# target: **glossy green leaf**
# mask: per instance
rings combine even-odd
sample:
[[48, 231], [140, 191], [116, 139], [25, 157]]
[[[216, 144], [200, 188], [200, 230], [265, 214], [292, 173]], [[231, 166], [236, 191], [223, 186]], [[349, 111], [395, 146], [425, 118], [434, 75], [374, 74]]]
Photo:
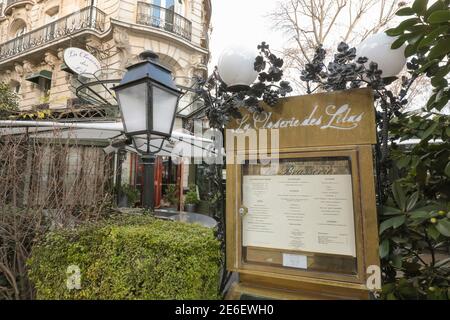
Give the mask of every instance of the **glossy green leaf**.
[[413, 9], [409, 7], [405, 7], [400, 9], [396, 12], [397, 17], [398, 16], [407, 16], [414, 15], [415, 13]]
[[392, 43], [391, 48], [391, 49], [395, 49], [393, 50], [400, 48], [407, 40], [407, 38], [403, 36], [400, 37]]
[[391, 261], [391, 265], [398, 269], [400, 269], [402, 266], [402, 256], [400, 255], [396, 255], [392, 257], [390, 263]]
[[406, 29], [407, 28], [416, 24], [420, 22], [420, 19], [418, 18], [410, 18], [401, 22], [397, 28], [396, 29], [400, 31], [405, 31]]
[[387, 230], [392, 227], [392, 223], [393, 224], [391, 219], [387, 219], [389, 220], [384, 221], [380, 224], [379, 233], [380, 235], [384, 233]]
[[434, 108], [438, 110], [439, 111], [440, 111], [446, 106], [448, 102], [448, 97], [447, 99], [446, 97], [436, 101], [432, 106], [432, 108]]
[[388, 300], [398, 300], [395, 295], [396, 294], [390, 293], [389, 293], [386, 298]]
[[408, 39], [408, 43], [412, 45], [416, 45], [416, 48], [418, 48], [418, 46], [423, 38], [424, 38], [424, 36], [422, 32], [414, 32], [414, 34], [408, 34], [411, 35], [407, 37]]
[[435, 59], [430, 61], [429, 61], [422, 66], [418, 71], [418, 73], [420, 73], [424, 72], [430, 67], [439, 63], [441, 61], [437, 59]]
[[425, 13], [425, 18], [427, 18], [433, 13], [439, 10], [442, 10], [446, 8], [446, 4], [442, 1], [438, 0], [439, 1], [435, 1], [427, 10], [426, 15]]
[[426, 211], [412, 211], [410, 214], [411, 219], [416, 220], [416, 219], [419, 220], [428, 219], [430, 217], [430, 213]]
[[435, 76], [431, 79], [431, 83], [433, 87], [446, 87], [448, 85], [448, 81], [444, 78], [439, 76]]
[[441, 88], [436, 94], [436, 99], [434, 100], [438, 101], [444, 98], [445, 98], [444, 93], [445, 89], [444, 91], [444, 88]]
[[415, 206], [419, 198], [419, 194], [420, 195], [418, 191], [416, 191], [410, 196], [407, 202], [407, 206], [406, 210], [408, 211], [412, 210]]
[[390, 28], [392, 29], [388, 29], [385, 33], [389, 36], [398, 36], [402, 34], [403, 34], [404, 30], [402, 29], [394, 28]]
[[390, 246], [389, 241], [390, 240], [386, 239], [381, 242], [379, 250], [380, 258], [382, 259], [388, 256], [389, 254]]
[[424, 132], [421, 137], [421, 139], [425, 139], [432, 135], [438, 126], [439, 124], [435, 122], [436, 123], [434, 123], [429, 127]]
[[[450, 62], [447, 62], [447, 65], [440, 68], [435, 74], [436, 77], [443, 77], [447, 76], [450, 72]], [[437, 98], [440, 99], [440, 97]]]
[[406, 216], [404, 215], [400, 215], [402, 216], [397, 216], [384, 221], [380, 224], [380, 228], [379, 233], [381, 234], [385, 231], [392, 227], [392, 228], [396, 229], [405, 223], [406, 219]]
[[432, 60], [433, 59], [445, 56], [446, 55], [450, 52], [450, 41], [447, 39], [442, 39], [438, 41], [438, 42], [430, 51], [429, 56], [428, 54], [428, 59]]
[[427, 22], [434, 24], [443, 23], [450, 21], [450, 10], [439, 10], [434, 12], [428, 17]]
[[426, 107], [427, 110], [431, 110], [432, 109], [434, 104], [436, 101], [436, 95], [438, 94], [433, 94], [428, 101]]
[[405, 193], [403, 189], [397, 181], [392, 184], [392, 190], [394, 198], [394, 199], [399, 207], [403, 212], [406, 210], [406, 197]]
[[413, 11], [419, 15], [425, 15], [427, 10], [428, 0], [415, 0], [412, 6]]
[[436, 225], [436, 229], [443, 235], [447, 237], [450, 237], [450, 219], [446, 218], [438, 221], [438, 222]]
[[431, 30], [430, 26], [418, 24], [410, 26], [409, 26], [405, 29], [408, 31], [410, 31], [410, 33], [406, 33], [405, 35], [409, 38], [411, 38], [417, 36], [418, 34], [423, 35], [427, 34], [427, 33], [431, 32]]
[[432, 45], [436, 40], [437, 37], [441, 34], [447, 31], [450, 28], [447, 26], [442, 26], [435, 29], [431, 32], [426, 35], [420, 42], [418, 46], [418, 49], [428, 46]]
[[412, 56], [416, 54], [417, 52], [418, 44], [420, 43], [416, 43], [414, 44], [410, 44], [405, 48], [405, 52], [404, 53], [407, 58]]
[[[444, 171], [447, 176], [450, 177], [450, 162], [448, 162], [446, 166]], [[449, 130], [449, 128], [446, 129]]]
[[434, 225], [431, 225], [427, 227], [426, 231], [428, 236], [436, 241], [440, 236], [440, 232], [438, 231]]
[[435, 265], [435, 267], [441, 267], [445, 265], [450, 263], [450, 258], [445, 258], [447, 259], [444, 259], [440, 261], [438, 261]]
[[402, 169], [406, 167], [410, 164], [411, 161], [411, 157], [409, 156], [405, 156], [400, 159], [396, 161], [396, 164], [399, 169]]
[[391, 219], [395, 220], [393, 222], [393, 228], [396, 229], [403, 225], [404, 224], [406, 220], [406, 216], [402, 215], [404, 216], [399, 216]]
[[390, 215], [399, 215], [404, 213], [400, 210], [399, 209], [387, 206], [383, 206], [383, 215], [389, 216]]

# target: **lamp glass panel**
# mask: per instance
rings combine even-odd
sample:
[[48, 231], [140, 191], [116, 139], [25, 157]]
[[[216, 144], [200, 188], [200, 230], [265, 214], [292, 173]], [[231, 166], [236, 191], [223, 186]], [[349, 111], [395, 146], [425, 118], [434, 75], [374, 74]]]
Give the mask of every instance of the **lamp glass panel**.
[[145, 135], [137, 135], [139, 136], [134, 136], [133, 139], [134, 147], [139, 151], [147, 152], [147, 136]]
[[178, 95], [169, 91], [164, 90], [158, 87], [154, 86], [153, 89], [153, 131], [162, 133], [168, 136], [171, 135], [172, 124], [175, 116], [178, 99]]
[[[147, 139], [147, 135], [138, 135], [134, 137], [133, 136], [134, 147], [139, 151], [144, 153], [148, 152], [157, 154], [160, 153], [161, 149], [164, 145], [165, 139], [157, 136], [153, 136], [151, 135], [149, 140]], [[150, 141], [150, 144], [148, 149], [147, 147], [147, 142]]]
[[159, 138], [158, 139], [154, 139], [150, 140], [150, 152], [153, 153], [157, 153], [161, 151], [161, 149], [163, 146], [165, 139]]
[[147, 94], [148, 86], [145, 82], [133, 86], [129, 86], [118, 90], [117, 95], [125, 127], [125, 130], [129, 133], [147, 130]]

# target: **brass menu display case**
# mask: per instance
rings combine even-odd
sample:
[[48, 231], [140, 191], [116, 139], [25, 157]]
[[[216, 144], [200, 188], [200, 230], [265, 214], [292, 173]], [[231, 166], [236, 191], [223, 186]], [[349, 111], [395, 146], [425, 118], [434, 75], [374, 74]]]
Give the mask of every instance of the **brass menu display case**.
[[[301, 106], [311, 106], [319, 118], [318, 106], [352, 105], [358, 115], [363, 114], [358, 125], [346, 130], [339, 140], [340, 129], [336, 129], [335, 138], [330, 138], [330, 132], [319, 126], [287, 126], [278, 128], [279, 143], [265, 148], [264, 155], [270, 149], [276, 148], [274, 161], [260, 160], [257, 155], [262, 151], [259, 144], [228, 144], [227, 153], [231, 152], [243, 161], [227, 165], [227, 269], [239, 273], [239, 282], [234, 285], [228, 296], [232, 300], [248, 294], [258, 297], [288, 299], [368, 299], [369, 291], [366, 286], [368, 266], [379, 265], [373, 157], [372, 147], [375, 137], [372, 98], [368, 90], [354, 90], [351, 95], [331, 93], [286, 99], [276, 113], [269, 108], [274, 124], [280, 119], [299, 119], [299, 123], [310, 123], [301, 120], [311, 118], [311, 111]], [[227, 139], [238, 138], [245, 131], [235, 130]], [[236, 123], [232, 128], [243, 128], [242, 123]], [[253, 121], [254, 129], [261, 130], [254, 124], [263, 122]], [[321, 123], [328, 123], [323, 114]], [[314, 133], [314, 139], [307, 138]]]

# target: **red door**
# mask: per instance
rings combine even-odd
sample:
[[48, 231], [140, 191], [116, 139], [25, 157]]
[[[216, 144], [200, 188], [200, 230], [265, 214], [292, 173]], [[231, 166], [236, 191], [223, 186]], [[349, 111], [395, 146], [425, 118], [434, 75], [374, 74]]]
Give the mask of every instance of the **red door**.
[[[161, 157], [156, 157], [155, 161], [154, 170], [154, 192], [155, 208], [159, 208], [161, 203], [162, 193], [162, 172], [163, 168], [162, 161]], [[134, 159], [136, 171], [135, 180], [135, 186], [141, 193], [141, 205], [142, 203], [143, 187], [144, 169], [144, 165], [139, 162], [139, 157], [135, 156]]]

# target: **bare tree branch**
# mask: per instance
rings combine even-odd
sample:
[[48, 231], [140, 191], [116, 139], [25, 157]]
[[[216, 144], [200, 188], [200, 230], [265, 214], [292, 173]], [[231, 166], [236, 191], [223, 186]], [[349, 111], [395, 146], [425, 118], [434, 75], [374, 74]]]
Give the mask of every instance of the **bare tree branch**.
[[[268, 16], [273, 26], [289, 37], [283, 54], [286, 64], [291, 70], [293, 75], [298, 75], [298, 71], [302, 70], [305, 64], [310, 62], [315, 47], [322, 45], [327, 49], [335, 48], [340, 41], [344, 41], [352, 45], [356, 45], [370, 35], [379, 32], [388, 27], [390, 23], [395, 17], [399, 4], [406, 4], [397, 0], [281, 0], [278, 4], [277, 9]], [[287, 71], [287, 77], [295, 84], [300, 82], [290, 76]]]

